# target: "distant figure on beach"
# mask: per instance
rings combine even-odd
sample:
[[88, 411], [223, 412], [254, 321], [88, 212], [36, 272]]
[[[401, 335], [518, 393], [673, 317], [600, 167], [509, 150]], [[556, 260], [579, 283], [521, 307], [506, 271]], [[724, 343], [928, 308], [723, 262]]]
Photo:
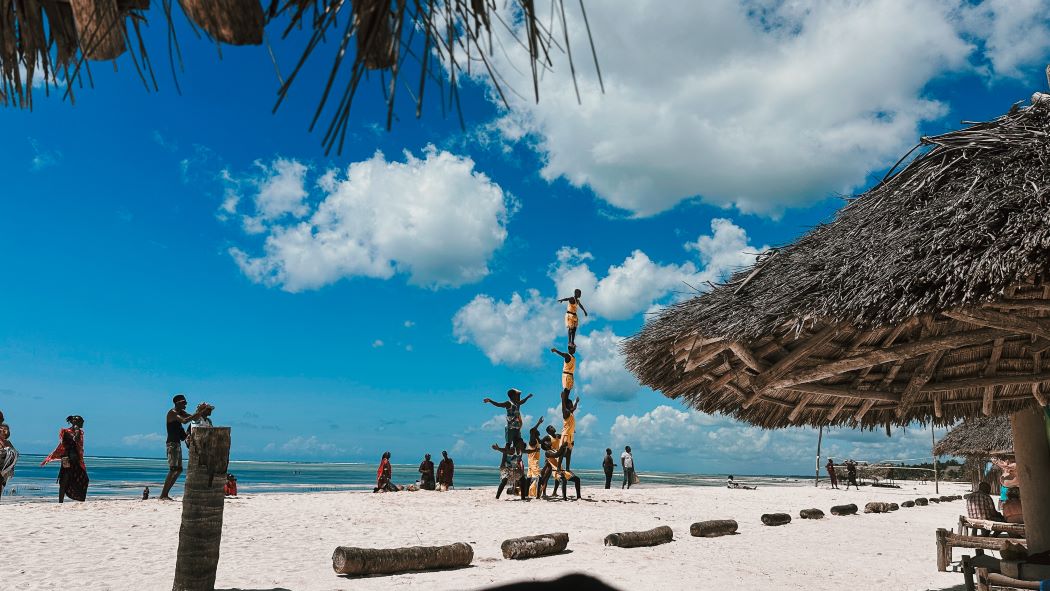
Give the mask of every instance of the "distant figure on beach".
[[1005, 521], [1005, 517], [1000, 512], [996, 510], [995, 505], [990, 495], [991, 488], [987, 482], [980, 482], [977, 491], [968, 494], [964, 496], [966, 502], [967, 514], [969, 518], [1002, 522]]
[[[524, 398], [521, 397], [522, 391], [513, 388], [508, 390], [507, 395], [509, 399], [505, 402], [496, 402], [489, 398], [483, 399], [483, 403], [488, 403], [492, 405], [506, 410], [505, 444], [504, 447], [510, 446], [517, 440], [521, 438], [522, 418], [520, 408], [533, 396], [531, 393]], [[507, 462], [505, 455], [501, 463]]]
[[727, 482], [727, 488], [733, 489], [752, 490], [756, 490], [758, 487], [754, 487], [742, 485], [736, 482], [733, 475], [728, 475]]
[[224, 485], [224, 496], [229, 497], [235, 497], [238, 495], [237, 484], [237, 479], [235, 475], [231, 473], [228, 473], [226, 481]]
[[13, 476], [15, 467], [19, 456], [18, 452], [14, 447], [10, 440], [11, 435], [9, 426], [4, 422], [2, 413], [0, 413], [0, 497]]
[[59, 503], [63, 503], [66, 496], [77, 501], [85, 501], [89, 480], [84, 461], [84, 434], [83, 429], [84, 419], [78, 415], [70, 415], [65, 420], [71, 427], [61, 429], [59, 435], [59, 443], [55, 450], [41, 463], [41, 467], [52, 461], [60, 461], [61, 465], [58, 478], [59, 486]]
[[182, 425], [200, 418], [200, 406], [197, 413], [190, 415], [186, 411], [188, 404], [186, 397], [181, 394], [176, 394], [172, 400], [174, 406], [166, 412], [166, 455], [169, 471], [162, 489], [159, 499], [168, 501], [172, 500], [169, 494], [182, 471], [183, 466], [182, 443], [188, 435]]
[[385, 451], [382, 455], [380, 464], [377, 473], [377, 484], [373, 491], [374, 493], [383, 492], [396, 492], [401, 489], [392, 483], [392, 466], [390, 460], [391, 455], [389, 451]]
[[831, 484], [831, 489], [838, 489], [837, 482], [837, 477], [835, 469], [835, 465], [832, 458], [829, 457], [826, 466], [826, 470], [828, 474]]
[[605, 456], [602, 463], [605, 476], [605, 489], [611, 489], [611, 483], [614, 472], [615, 463], [613, 458], [611, 449], [607, 447]]
[[442, 451], [442, 459], [438, 465], [437, 474], [437, 480], [438, 490], [447, 491], [453, 487], [454, 464], [452, 459], [448, 455], [447, 451]]
[[522, 460], [523, 453], [530, 452], [526, 447], [522, 439], [518, 438], [514, 444], [502, 447], [497, 444], [492, 445], [493, 450], [501, 452], [507, 460], [501, 462], [500, 474], [501, 478], [496, 494], [498, 500], [508, 484], [517, 490], [522, 501], [527, 499], [529, 488], [525, 475]]
[[574, 344], [568, 345], [568, 352], [563, 352], [553, 347], [549, 350], [559, 356], [563, 359], [562, 384], [563, 389], [570, 390], [574, 387], [574, 374], [576, 366], [576, 358], [575, 356], [576, 348]]
[[1002, 507], [1002, 513], [1006, 522], [1020, 524], [1024, 523], [1020, 494], [1020, 489], [1017, 487], [1010, 487], [1007, 491], [1007, 498]]
[[847, 486], [845, 490], [849, 490], [850, 485], [854, 486], [856, 490], [859, 490], [859, 486], [857, 480], [857, 464], [853, 459], [849, 459], [844, 463], [847, 473]]
[[420, 488], [423, 490], [436, 490], [435, 475], [435, 468], [430, 454], [426, 454], [418, 469], [421, 476], [420, 479]]
[[575, 345], [575, 337], [579, 323], [577, 312], [577, 308], [583, 311], [586, 317], [587, 311], [581, 301], [582, 293], [580, 289], [574, 289], [574, 295], [566, 298], [559, 299], [558, 302], [566, 302], [567, 306], [565, 316], [565, 324], [568, 334], [568, 343], [571, 347]]
[[631, 485], [637, 482], [637, 478], [635, 472], [634, 462], [631, 447], [629, 446], [625, 446], [625, 450], [621, 455], [621, 465], [623, 469], [623, 482], [621, 489], [625, 488], [630, 489]]
[[142, 495], [142, 500], [148, 500], [150, 496], [150, 488], [147, 486], [145, 486]]

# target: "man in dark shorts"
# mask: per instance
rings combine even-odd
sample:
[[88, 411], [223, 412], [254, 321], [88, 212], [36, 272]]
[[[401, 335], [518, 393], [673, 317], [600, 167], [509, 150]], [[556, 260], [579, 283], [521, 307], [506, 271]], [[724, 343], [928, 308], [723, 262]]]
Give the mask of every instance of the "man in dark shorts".
[[169, 470], [159, 500], [172, 500], [169, 495], [170, 491], [182, 471], [182, 443], [186, 438], [186, 432], [182, 425], [198, 419], [201, 415], [201, 409], [191, 415], [186, 412], [188, 403], [186, 397], [178, 393], [173, 399], [174, 407], [168, 410], [166, 416], [166, 454]]
[[612, 452], [610, 448], [606, 448], [606, 454], [603, 460], [603, 469], [605, 477], [605, 489], [610, 489], [614, 470], [615, 463], [612, 457]]
[[850, 484], [857, 490], [859, 490], [859, 486], [857, 480], [857, 464], [853, 459], [848, 459], [845, 463], [847, 474], [847, 485], [845, 490], [849, 490]]

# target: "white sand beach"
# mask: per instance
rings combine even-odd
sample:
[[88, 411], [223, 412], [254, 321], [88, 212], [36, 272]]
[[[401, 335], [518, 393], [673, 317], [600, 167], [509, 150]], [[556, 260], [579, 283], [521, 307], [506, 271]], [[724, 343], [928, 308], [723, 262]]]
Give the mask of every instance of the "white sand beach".
[[[766, 487], [751, 491], [698, 487], [639, 487], [629, 491], [585, 489], [583, 502], [496, 500], [492, 489], [381, 494], [357, 493], [273, 494], [228, 500], [217, 583], [218, 589], [273, 590], [391, 589], [411, 585], [429, 589], [475, 589], [498, 584], [585, 571], [620, 589], [789, 589], [830, 590], [887, 589], [928, 590], [950, 589], [962, 583], [961, 574], [936, 572], [934, 529], [952, 526], [965, 507], [963, 501], [902, 509], [894, 513], [833, 517], [817, 521], [798, 520], [798, 510], [814, 507], [827, 511], [833, 505], [881, 500], [896, 502], [934, 494], [932, 485], [905, 485], [900, 489], [870, 488], [849, 492], [809, 486]], [[182, 504], [119, 500], [77, 503], [0, 503], [0, 588], [7, 590], [53, 589], [132, 590], [171, 588]], [[336, 545], [379, 547], [445, 544], [457, 541], [469, 542], [476, 552], [472, 566], [458, 570], [351, 579], [334, 575], [330, 557]], [[570, 533], [569, 553], [525, 561], [503, 560], [499, 546], [505, 538], [556, 531]], [[648, 529], [665, 523], [674, 529], [675, 541], [658, 547], [625, 549], [603, 546], [603, 536], [616, 531]], [[739, 535], [707, 539], [690, 537], [688, 525], [700, 519], [738, 519]], [[794, 521], [778, 528], [761, 525], [761, 513], [790, 512]], [[942, 483], [941, 494], [962, 494], [967, 487]]]

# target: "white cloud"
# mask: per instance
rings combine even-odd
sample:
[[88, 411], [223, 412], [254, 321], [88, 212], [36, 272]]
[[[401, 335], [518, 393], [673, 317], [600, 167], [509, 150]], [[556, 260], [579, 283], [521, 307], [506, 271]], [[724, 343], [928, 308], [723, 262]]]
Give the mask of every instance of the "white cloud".
[[[711, 1], [676, 5], [672, 19], [659, 0], [596, 3], [587, 9], [606, 87], [601, 93], [579, 10], [567, 10], [582, 104], [578, 104], [565, 54], [554, 51], [555, 66], [540, 78], [540, 102], [533, 101], [531, 71], [516, 53], [496, 53], [497, 66], [515, 92], [506, 93], [512, 109], [497, 126], [508, 142], [526, 138], [543, 156], [543, 178], [589, 187], [603, 200], [639, 216], [654, 215], [696, 195], [708, 203], [764, 214], [811, 203], [836, 191], [848, 192], [862, 185], [869, 174], [890, 164], [919, 137], [919, 124], [944, 116], [945, 106], [925, 94], [926, 85], [946, 72], [970, 70], [985, 57], [974, 51], [982, 41], [995, 70], [1006, 72], [1046, 57], [1046, 1], [987, 1], [969, 19], [963, 16], [969, 3], [959, 1], [901, 2], [896, 0], [832, 1], [819, 3]], [[968, 33], [966, 23], [984, 20], [989, 23]]]
[[410, 328], [414, 326], [415, 326], [415, 322], [414, 322], [410, 320], [405, 320], [403, 324], [404, 328]]
[[458, 311], [453, 318], [453, 332], [459, 343], [469, 342], [480, 348], [492, 363], [522, 366], [540, 366], [543, 349], [548, 348], [562, 325], [562, 313], [551, 299], [542, 297], [537, 290], [529, 290], [525, 299], [518, 293], [512, 294], [510, 302], [498, 301], [487, 295], [480, 294]]
[[[255, 215], [245, 216], [243, 222], [245, 230], [251, 233], [263, 233], [266, 229], [266, 224], [280, 219], [287, 215], [296, 218], [301, 218], [309, 212], [309, 207], [305, 201], [308, 195], [305, 185], [308, 167], [297, 161], [277, 157], [270, 165], [258, 160], [254, 163], [261, 171], [259, 176], [250, 180], [256, 191], [253, 200]], [[228, 194], [221, 208], [228, 211], [231, 198]]]
[[379, 348], [384, 346], [384, 342], [379, 339], [375, 339], [372, 344], [372, 348]]
[[[716, 218], [711, 221], [712, 235], [702, 235], [695, 241], [684, 245], [687, 251], [696, 251], [699, 255], [704, 268], [697, 278], [700, 281], [718, 282], [725, 279], [734, 272], [754, 263], [756, 255], [768, 249], [768, 245], [757, 249], [750, 244], [745, 230], [728, 219]], [[693, 285], [699, 289], [699, 285]]]
[[580, 362], [577, 377], [581, 394], [617, 401], [627, 400], [634, 397], [641, 387], [635, 377], [625, 368], [623, 356], [619, 350], [619, 346], [624, 337], [618, 336], [610, 328], [606, 327], [577, 337], [577, 349]]
[[[268, 197], [263, 201], [256, 200], [255, 211], [248, 219], [257, 220], [266, 232], [263, 256], [253, 257], [237, 247], [229, 250], [242, 271], [254, 281], [293, 292], [316, 289], [345, 278], [359, 276], [387, 279], [397, 273], [406, 274], [410, 284], [435, 288], [453, 287], [478, 281], [489, 273], [488, 260], [507, 238], [506, 224], [515, 206], [513, 199], [481, 172], [475, 171], [473, 160], [427, 146], [422, 160], [406, 152], [404, 162], [388, 161], [378, 151], [371, 159], [351, 164], [342, 176], [328, 170], [316, 184], [323, 196], [313, 207], [302, 202], [296, 183], [301, 169], [290, 163], [282, 166], [278, 160], [271, 168]], [[275, 219], [289, 213], [294, 219]]]
[[57, 150], [49, 150], [41, 147], [37, 140], [33, 138], [29, 138], [29, 142], [32, 148], [33, 154], [30, 163], [30, 170], [33, 172], [40, 172], [56, 165], [62, 160], [62, 153]]
[[321, 441], [314, 434], [308, 437], [300, 436], [296, 436], [288, 440], [282, 444], [271, 442], [265, 446], [264, 451], [270, 452], [277, 451], [288, 454], [303, 455], [332, 455], [342, 451], [339, 447], [332, 443]]
[[121, 441], [124, 446], [137, 448], [158, 446], [165, 441], [165, 436], [159, 433], [147, 433], [143, 434], [133, 434], [122, 437]]

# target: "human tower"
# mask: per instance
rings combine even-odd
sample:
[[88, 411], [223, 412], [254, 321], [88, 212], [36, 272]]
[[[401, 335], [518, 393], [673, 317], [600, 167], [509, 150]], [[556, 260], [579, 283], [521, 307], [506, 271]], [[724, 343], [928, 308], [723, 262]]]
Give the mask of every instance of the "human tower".
[[[543, 416], [530, 428], [528, 443], [522, 437], [522, 421], [521, 408], [534, 394], [522, 397], [522, 391], [513, 388], [507, 391], [507, 402], [497, 402], [485, 397], [484, 402], [505, 409], [507, 414], [504, 445], [493, 444], [492, 448], [502, 454], [500, 467], [501, 479], [496, 495], [497, 499], [508, 486], [519, 494], [521, 499], [546, 497], [546, 488], [550, 478], [554, 477], [553, 496], [557, 496], [558, 485], [562, 485], [562, 499], [567, 500], [568, 482], [575, 484], [576, 499], [580, 499], [580, 479], [570, 470], [576, 425], [575, 414], [580, 401], [578, 395], [574, 401], [570, 399], [577, 363], [575, 338], [579, 322], [578, 312], [588, 313], [581, 301], [582, 290], [576, 289], [573, 295], [557, 301], [566, 304], [565, 321], [568, 341], [565, 353], [554, 346], [550, 351], [562, 358], [560, 405], [563, 423], [559, 433], [552, 424], [546, 427], [546, 435], [542, 437], [539, 430], [544, 420]], [[522, 460], [524, 455], [527, 462], [527, 470]]]

